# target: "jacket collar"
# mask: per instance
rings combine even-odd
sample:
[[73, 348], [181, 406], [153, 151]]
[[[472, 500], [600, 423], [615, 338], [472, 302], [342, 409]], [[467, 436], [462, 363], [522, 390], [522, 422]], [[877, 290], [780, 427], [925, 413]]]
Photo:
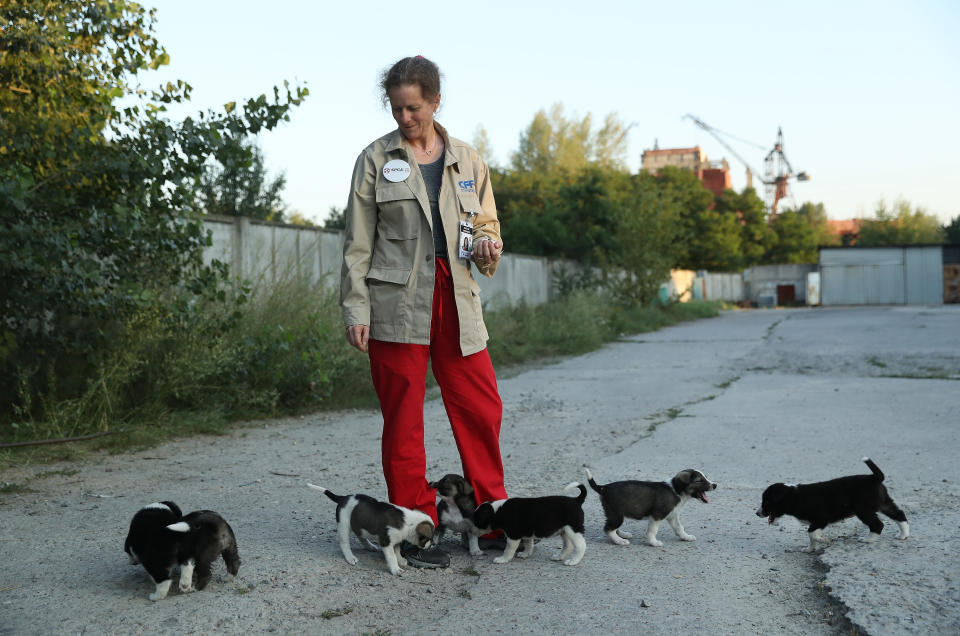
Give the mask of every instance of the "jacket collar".
[[[462, 159], [459, 154], [464, 151], [461, 147], [454, 148], [450, 142], [450, 138], [445, 128], [434, 120], [434, 125], [436, 130], [441, 136], [444, 142], [444, 154], [445, 158], [444, 167], [453, 166], [459, 173], [459, 163]], [[413, 156], [413, 151], [409, 144], [403, 136], [399, 129], [396, 129], [387, 135], [386, 143], [384, 148], [387, 153], [402, 151], [406, 156], [409, 161]]]

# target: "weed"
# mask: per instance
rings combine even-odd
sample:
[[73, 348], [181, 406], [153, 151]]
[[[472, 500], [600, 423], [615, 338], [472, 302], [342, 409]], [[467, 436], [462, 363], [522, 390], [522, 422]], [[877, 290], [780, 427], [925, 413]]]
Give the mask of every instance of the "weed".
[[865, 360], [870, 364], [877, 367], [882, 368], [886, 368], [887, 364], [878, 359], [876, 356], [870, 356]]
[[465, 575], [476, 577], [480, 577], [481, 575], [474, 567], [469, 566], [460, 571]]
[[351, 613], [355, 610], [352, 607], [346, 606], [342, 608], [324, 610], [321, 614], [322, 618], [329, 620], [333, 618], [343, 616]]

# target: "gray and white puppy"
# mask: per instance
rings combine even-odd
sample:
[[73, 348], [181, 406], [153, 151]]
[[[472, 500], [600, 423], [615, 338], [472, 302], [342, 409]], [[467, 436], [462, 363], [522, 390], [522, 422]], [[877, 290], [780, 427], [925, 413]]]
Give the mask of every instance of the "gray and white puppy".
[[336, 513], [339, 546], [346, 561], [351, 565], [356, 565], [358, 560], [350, 548], [350, 537], [351, 531], [360, 539], [375, 543], [382, 551], [391, 574], [398, 575], [402, 572], [401, 566], [407, 565], [406, 559], [401, 555], [401, 542], [407, 541], [421, 548], [427, 547], [431, 544], [435, 531], [432, 519], [421, 511], [409, 509], [386, 502], [382, 502], [363, 494], [340, 496], [322, 487], [307, 483], [308, 487], [322, 492], [337, 504]]
[[482, 556], [484, 552], [480, 549], [478, 538], [480, 534], [473, 521], [473, 516], [477, 507], [474, 490], [464, 477], [457, 474], [448, 474], [439, 480], [428, 484], [436, 490], [440, 500], [437, 504], [437, 511], [439, 523], [436, 529], [435, 542], [439, 540], [447, 530], [460, 533], [463, 545], [467, 548], [472, 556]]
[[648, 544], [657, 548], [664, 544], [656, 538], [660, 522], [667, 520], [678, 537], [684, 541], [694, 541], [696, 537], [685, 532], [678, 515], [680, 506], [690, 499], [697, 499], [704, 503], [709, 503], [706, 492], [717, 488], [717, 484], [710, 481], [702, 472], [692, 469], [681, 470], [670, 480], [659, 482], [628, 480], [599, 485], [595, 482], [589, 470], [585, 467], [589, 485], [599, 494], [606, 517], [604, 532], [617, 545], [628, 545], [631, 534], [619, 529], [626, 518], [637, 519], [649, 518], [646, 536]]

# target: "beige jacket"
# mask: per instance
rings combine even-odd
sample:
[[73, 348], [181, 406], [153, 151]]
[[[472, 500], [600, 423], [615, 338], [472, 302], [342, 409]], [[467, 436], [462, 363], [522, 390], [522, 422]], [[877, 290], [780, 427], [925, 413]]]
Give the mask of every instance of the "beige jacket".
[[[398, 129], [371, 143], [359, 156], [355, 165], [347, 208], [340, 295], [340, 300], [345, 326], [370, 325], [370, 338], [385, 341], [419, 344], [429, 344], [435, 265], [431, 215], [426, 187], [412, 150]], [[458, 223], [475, 210], [473, 240], [500, 240], [499, 225], [488, 168], [476, 151], [463, 142], [449, 136], [439, 124], [435, 124], [445, 143], [443, 179], [439, 196], [439, 204], [447, 246], [460, 325], [460, 343], [463, 356], [484, 350], [488, 337], [481, 313], [480, 289], [470, 272], [476, 264], [458, 257]], [[384, 177], [384, 164], [393, 159], [406, 160], [411, 170], [405, 181], [391, 182]], [[477, 271], [491, 277], [496, 269], [496, 262]]]

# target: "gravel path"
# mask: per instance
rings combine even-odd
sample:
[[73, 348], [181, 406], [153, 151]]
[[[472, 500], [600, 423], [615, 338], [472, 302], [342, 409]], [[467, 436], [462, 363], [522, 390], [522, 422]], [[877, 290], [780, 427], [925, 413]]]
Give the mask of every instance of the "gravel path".
[[[179, 440], [138, 454], [96, 457], [94, 462], [2, 470], [0, 481], [29, 484], [30, 492], [0, 495], [0, 634], [101, 633], [291, 633], [370, 634], [607, 633], [839, 634], [958, 633], [960, 626], [957, 451], [960, 390], [960, 307], [733, 311], [716, 318], [626, 338], [594, 353], [528, 369], [500, 380], [505, 409], [502, 437], [508, 492], [519, 497], [558, 493], [588, 465], [600, 483], [622, 479], [664, 479], [687, 467], [699, 468], [720, 485], [707, 505], [690, 501], [680, 515], [696, 542], [680, 542], [666, 523], [659, 529], [663, 547], [613, 545], [603, 536], [600, 503], [591, 490], [585, 503], [588, 553], [578, 566], [566, 567], [548, 559], [560, 540], [544, 540], [529, 559], [496, 566], [491, 557], [473, 558], [451, 540], [452, 567], [441, 571], [406, 570], [401, 577], [389, 576], [381, 556], [353, 546], [361, 562], [351, 568], [338, 552], [333, 503], [304, 486], [307, 480], [343, 493], [362, 492], [381, 497], [385, 491], [379, 467], [380, 414], [368, 411], [339, 412], [252, 424], [227, 436]], [[235, 580], [218, 564], [207, 590], [149, 602], [153, 585], [143, 568], [129, 565], [121, 547], [130, 518], [139, 506], [170, 498], [185, 510], [211, 508], [223, 514], [235, 529], [243, 563]], [[773, 481], [807, 482], [867, 471], [859, 457], [870, 455], [887, 474], [886, 485], [911, 522], [912, 537], [901, 543], [891, 521], [877, 544], [860, 544], [865, 528], [853, 520], [827, 528], [833, 542], [818, 556], [798, 551], [807, 543], [804, 527], [789, 517], [772, 526], [754, 515], [763, 488]], [[438, 400], [426, 406], [429, 477], [459, 470], [459, 461]], [[642, 537], [645, 523], [627, 521], [625, 528]]]

